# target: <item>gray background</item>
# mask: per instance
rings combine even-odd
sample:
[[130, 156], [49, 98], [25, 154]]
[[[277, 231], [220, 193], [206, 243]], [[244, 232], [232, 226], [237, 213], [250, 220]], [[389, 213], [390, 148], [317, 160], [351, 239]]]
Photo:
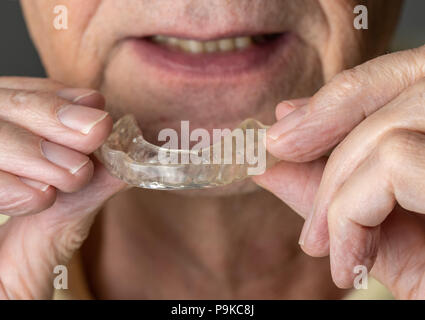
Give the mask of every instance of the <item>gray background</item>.
[[[23, 76], [43, 76], [44, 73], [36, 52], [29, 39], [21, 13], [18, 0], [0, 0], [0, 76], [10, 75]], [[425, 0], [406, 0], [405, 6], [399, 28], [394, 41], [393, 48], [398, 50], [415, 47], [425, 44], [425, 20], [424, 16], [425, 10]], [[389, 6], [392, 0], [387, 0]]]

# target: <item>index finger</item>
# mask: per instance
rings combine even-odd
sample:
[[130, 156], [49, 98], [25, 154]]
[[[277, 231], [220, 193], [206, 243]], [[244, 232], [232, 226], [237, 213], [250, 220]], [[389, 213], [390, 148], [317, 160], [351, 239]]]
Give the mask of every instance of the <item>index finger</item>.
[[343, 139], [354, 127], [371, 114], [392, 100], [407, 88], [425, 76], [425, 46], [415, 49], [386, 55], [375, 59], [349, 70], [345, 71], [338, 75], [315, 95], [307, 105], [294, 111], [279, 121], [268, 130], [267, 143], [269, 152], [280, 159], [290, 161], [305, 162], [313, 160], [323, 155]]

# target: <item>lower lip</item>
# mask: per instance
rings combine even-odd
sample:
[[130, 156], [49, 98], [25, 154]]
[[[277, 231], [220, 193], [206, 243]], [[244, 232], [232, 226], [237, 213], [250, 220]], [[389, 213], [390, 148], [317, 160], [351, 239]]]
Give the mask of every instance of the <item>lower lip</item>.
[[163, 69], [170, 72], [184, 73], [188, 73], [199, 76], [218, 76], [239, 74], [260, 69], [271, 63], [274, 56], [282, 56], [287, 49], [290, 42], [291, 37], [289, 33], [284, 33], [277, 38], [262, 44], [252, 46], [246, 49], [238, 51], [196, 54], [185, 52], [164, 46], [156, 44], [149, 40], [139, 38], [130, 40], [137, 55], [146, 63]]

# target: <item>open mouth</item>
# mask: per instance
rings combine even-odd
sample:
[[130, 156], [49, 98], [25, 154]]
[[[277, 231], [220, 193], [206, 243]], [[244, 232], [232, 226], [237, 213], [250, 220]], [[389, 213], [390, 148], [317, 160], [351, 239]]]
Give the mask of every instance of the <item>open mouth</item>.
[[194, 54], [199, 54], [210, 53], [242, 51], [255, 46], [260, 46], [271, 43], [279, 38], [282, 34], [264, 34], [266, 35], [247, 36], [224, 38], [215, 40], [201, 41], [191, 39], [187, 39], [157, 35], [149, 38], [151, 41], [157, 44], [162, 45], [168, 48], [176, 50], [180, 50], [183, 52]]
[[188, 73], [196, 74], [198, 76], [229, 75], [248, 71], [261, 68], [269, 62], [273, 56], [282, 57], [282, 54], [288, 46], [290, 37], [290, 33], [279, 33], [248, 35], [241, 35], [230, 37], [202, 40], [164, 35], [155, 35], [147, 37], [133, 39], [136, 51], [143, 61], [151, 65], [159, 66], [164, 70], [171, 72]]

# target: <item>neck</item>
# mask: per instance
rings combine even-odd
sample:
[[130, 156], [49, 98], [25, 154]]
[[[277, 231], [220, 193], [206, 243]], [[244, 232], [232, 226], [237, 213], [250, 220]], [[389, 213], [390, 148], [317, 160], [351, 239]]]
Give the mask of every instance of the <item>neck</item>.
[[[116, 285], [109, 283], [108, 288], [115, 287], [106, 296], [134, 293], [136, 297], [157, 298], [235, 298], [335, 297], [339, 294], [331, 283], [327, 259], [313, 260], [306, 257], [301, 251], [297, 243], [303, 221], [279, 200], [263, 190], [240, 195], [224, 196], [189, 195], [178, 193], [132, 189], [117, 196], [109, 202], [96, 224], [84, 251], [91, 256], [90, 260], [98, 262], [88, 264], [88, 270], [96, 273], [89, 276], [94, 279], [92, 288], [98, 286], [97, 294], [106, 292], [105, 283], [117, 281]], [[144, 284], [145, 293], [140, 287], [123, 289], [117, 284], [125, 282], [128, 276]], [[296, 290], [310, 282], [319, 287], [316, 293], [310, 288], [307, 293]], [[98, 256], [93, 259], [93, 252]]]

